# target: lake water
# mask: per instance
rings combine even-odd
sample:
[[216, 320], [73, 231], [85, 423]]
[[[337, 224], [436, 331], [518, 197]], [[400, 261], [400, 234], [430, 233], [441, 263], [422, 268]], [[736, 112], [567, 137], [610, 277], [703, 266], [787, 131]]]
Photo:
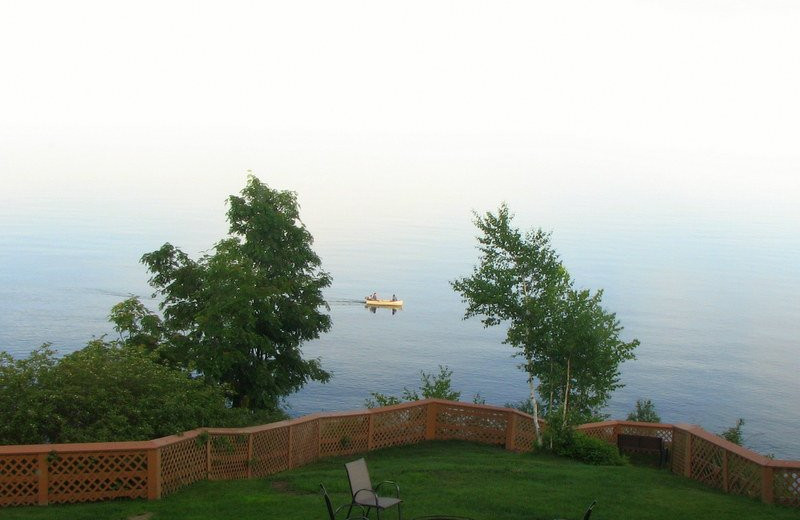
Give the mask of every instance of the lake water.
[[[636, 360], [622, 365], [623, 388], [615, 393], [606, 411], [614, 418], [624, 418], [639, 397], [652, 399], [663, 421], [695, 423], [717, 433], [744, 417], [746, 445], [781, 458], [800, 458], [800, 296], [800, 235], [796, 205], [762, 205], [743, 209], [737, 201], [707, 204], [694, 198], [659, 200], [658, 194], [636, 199], [560, 191], [548, 198], [523, 183], [523, 189], [505, 192], [520, 227], [540, 226], [554, 231], [553, 243], [579, 286], [605, 289], [604, 305], [616, 313], [625, 329], [624, 336], [641, 340]], [[438, 189], [435, 196], [421, 194], [414, 211], [403, 211], [426, 185], [384, 187], [375, 200], [366, 188], [352, 196], [343, 195], [349, 188], [307, 179], [284, 179], [281, 186], [299, 190], [304, 219], [316, 239], [315, 248], [335, 281], [326, 293], [333, 322], [332, 331], [303, 348], [307, 356], [320, 357], [334, 378], [327, 385], [311, 384], [286, 401], [292, 414], [360, 408], [373, 390], [398, 395], [405, 386], [416, 388], [421, 370], [436, 372], [439, 364], [453, 369], [453, 386], [469, 401], [478, 392], [490, 405], [518, 401], [527, 397], [526, 378], [505, 344], [503, 327], [484, 329], [478, 320], [462, 320], [464, 307], [448, 282], [469, 273], [477, 257], [469, 209], [494, 210], [501, 199], [495, 192], [467, 199], [456, 190]], [[149, 296], [144, 269], [137, 259], [169, 240], [194, 255], [211, 246], [225, 231], [222, 200], [226, 192], [195, 197], [195, 192], [156, 195], [133, 191], [113, 196], [71, 193], [5, 199], [0, 216], [0, 348], [20, 357], [47, 340], [64, 353], [81, 347], [90, 337], [113, 332], [105, 318], [111, 306], [131, 294]], [[403, 310], [367, 310], [359, 299], [372, 291], [406, 300]]]

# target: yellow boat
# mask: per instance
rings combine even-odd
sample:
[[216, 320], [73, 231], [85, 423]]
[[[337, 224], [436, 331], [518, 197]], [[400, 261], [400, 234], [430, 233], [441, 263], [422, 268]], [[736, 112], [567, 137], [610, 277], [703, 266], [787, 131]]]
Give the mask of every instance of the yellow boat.
[[365, 299], [365, 304], [371, 306], [399, 307], [403, 306], [403, 300], [397, 300]]

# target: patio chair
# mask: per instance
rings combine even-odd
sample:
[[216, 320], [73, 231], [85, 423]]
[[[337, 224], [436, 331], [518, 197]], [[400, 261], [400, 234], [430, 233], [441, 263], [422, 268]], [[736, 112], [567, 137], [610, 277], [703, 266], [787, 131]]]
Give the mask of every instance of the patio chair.
[[[593, 508], [596, 504], [596, 500], [589, 505], [589, 506], [582, 517], [582, 520], [588, 520], [590, 519]], [[560, 520], [562, 519], [558, 519], [556, 520]]]
[[[375, 508], [377, 513], [377, 519], [380, 520], [380, 512], [391, 507], [397, 506], [398, 515], [398, 519], [402, 520], [401, 511], [401, 505], [402, 501], [399, 497], [399, 488], [398, 484], [392, 481], [384, 481], [380, 483], [373, 489], [365, 460], [361, 457], [360, 459], [344, 464], [348, 475], [352, 498], [351, 511], [353, 506], [361, 506], [366, 507], [366, 516], [369, 515], [370, 509]], [[395, 492], [395, 497], [379, 496], [378, 492], [383, 485], [390, 485], [394, 486]]]
[[[343, 505], [338, 508], [334, 509], [331, 500], [327, 491], [323, 484], [320, 484], [321, 492], [325, 501], [330, 520], [337, 520], [336, 516], [342, 509], [348, 505], [348, 504]], [[369, 520], [364, 514], [365, 512], [363, 507], [358, 506], [362, 514], [358, 516], [348, 516], [345, 520]], [[352, 511], [352, 505], [350, 505], [351, 509]]]

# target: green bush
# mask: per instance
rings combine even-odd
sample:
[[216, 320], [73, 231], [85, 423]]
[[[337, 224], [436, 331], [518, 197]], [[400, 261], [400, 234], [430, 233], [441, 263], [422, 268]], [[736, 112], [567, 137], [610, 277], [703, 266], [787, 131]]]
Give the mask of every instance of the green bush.
[[[452, 371], [446, 366], [439, 365], [439, 375], [430, 374], [423, 371], [420, 372], [420, 392], [405, 387], [402, 397], [391, 396], [376, 392], [371, 393], [372, 397], [365, 400], [365, 407], [370, 408], [399, 404], [406, 401], [415, 401], [433, 398], [454, 401], [458, 401], [460, 397], [461, 393], [452, 389]], [[476, 395], [476, 399], [479, 399], [479, 395]]]
[[270, 422], [284, 417], [280, 412], [230, 408], [226, 388], [191, 376], [187, 371], [169, 367], [157, 362], [156, 355], [139, 348], [95, 339], [82, 349], [59, 358], [48, 345], [32, 351], [27, 358], [15, 359], [5, 352], [0, 352], [0, 444], [24, 444], [140, 440], [145, 440], [173, 434], [199, 427], [236, 426]]
[[575, 459], [588, 464], [597, 465], [613, 465], [618, 466], [627, 464], [627, 460], [624, 456], [620, 455], [616, 447], [600, 439], [588, 436], [579, 432], [573, 432], [570, 438], [570, 442], [560, 446], [554, 451], [559, 455]]
[[633, 421], [655, 423], [660, 423], [661, 419], [655, 409], [655, 407], [651, 400], [648, 399], [644, 400], [637, 400], [634, 411], [627, 416], [627, 421]]
[[743, 442], [743, 436], [742, 434], [743, 426], [745, 422], [743, 418], [739, 418], [734, 426], [720, 433], [720, 436], [724, 438], [729, 441], [741, 446]]
[[564, 415], [562, 409], [547, 414], [547, 425], [543, 432], [543, 450], [550, 451], [560, 456], [568, 457], [591, 465], [623, 465], [627, 463], [627, 459], [620, 455], [616, 447], [596, 438], [590, 437], [574, 429], [575, 419], [569, 414]]

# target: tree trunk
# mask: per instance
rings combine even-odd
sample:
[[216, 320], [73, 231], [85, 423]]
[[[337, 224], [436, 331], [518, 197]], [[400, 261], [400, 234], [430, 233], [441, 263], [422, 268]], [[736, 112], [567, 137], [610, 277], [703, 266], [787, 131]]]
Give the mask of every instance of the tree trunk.
[[534, 428], [535, 428], [536, 445], [540, 447], [542, 446], [539, 423], [538, 403], [536, 398], [535, 385], [533, 375], [530, 375], [529, 379], [530, 391], [530, 398], [532, 403], [533, 409]]
[[[527, 359], [530, 366], [529, 376], [530, 394], [533, 410], [534, 427], [536, 439], [536, 445], [541, 448], [542, 444], [539, 425], [538, 402], [536, 398], [535, 382], [533, 372], [533, 354]], [[527, 282], [523, 280], [521, 284], [522, 286], [523, 298], [526, 303], [529, 303], [529, 299]]]
[[563, 404], [563, 413], [562, 420], [566, 421], [568, 407], [568, 403], [570, 387], [570, 367], [571, 357], [568, 357], [567, 364], [567, 368], [565, 390]]
[[553, 363], [551, 360], [550, 365], [550, 374], [549, 379], [550, 391], [549, 396], [548, 413], [552, 413], [553, 407], [554, 397], [553, 382]]

